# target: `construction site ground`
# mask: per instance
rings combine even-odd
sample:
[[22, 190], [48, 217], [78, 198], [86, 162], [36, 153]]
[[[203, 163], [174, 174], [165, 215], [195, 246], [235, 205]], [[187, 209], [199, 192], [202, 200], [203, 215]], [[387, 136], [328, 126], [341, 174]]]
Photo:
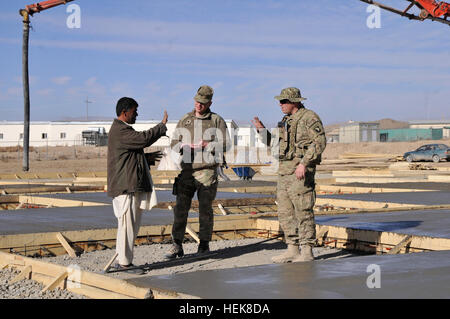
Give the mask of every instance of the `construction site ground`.
[[[229, 169], [225, 171], [231, 181], [220, 181], [217, 198], [214, 204], [215, 223], [210, 256], [196, 258], [198, 222], [197, 207], [194, 199], [184, 246], [186, 257], [167, 262], [164, 257], [170, 246], [170, 234], [175, 196], [170, 193], [175, 171], [152, 170], [158, 196], [158, 207], [143, 215], [141, 231], [136, 243], [134, 264], [146, 271], [140, 276], [115, 271], [111, 268], [105, 273], [106, 266], [113, 261], [117, 223], [104, 187], [106, 179], [104, 153], [91, 147], [98, 158], [77, 159], [79, 171], [70, 166], [54, 168], [51, 160], [43, 162], [43, 171], [35, 170], [26, 175], [16, 169], [1, 171], [0, 178], [1, 203], [0, 220], [0, 298], [66, 299], [81, 298], [187, 298], [251, 299], [346, 298], [449, 298], [450, 272], [449, 256], [450, 244], [450, 162], [409, 164], [387, 154], [347, 152], [333, 158], [325, 158], [317, 173], [316, 230], [318, 245], [314, 248], [315, 262], [275, 264], [270, 260], [286, 247], [281, 238], [282, 233], [278, 223], [275, 191], [277, 178], [273, 168], [266, 165], [252, 165], [257, 172], [252, 180], [241, 180]], [[380, 269], [382, 287], [371, 287], [369, 279], [374, 269]], [[71, 277], [70, 270], [74, 267], [80, 271], [81, 279]]]

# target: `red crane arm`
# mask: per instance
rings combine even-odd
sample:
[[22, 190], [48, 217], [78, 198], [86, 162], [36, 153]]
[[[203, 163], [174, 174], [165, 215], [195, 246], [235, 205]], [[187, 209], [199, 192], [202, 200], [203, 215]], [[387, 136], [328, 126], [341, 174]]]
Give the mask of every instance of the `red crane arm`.
[[[442, 1], [432, 0], [405, 0], [410, 2], [409, 6], [403, 10], [397, 9], [383, 4], [373, 0], [360, 0], [360, 1], [373, 5], [377, 6], [385, 10], [395, 13], [412, 20], [417, 20], [422, 21], [428, 19], [446, 24], [450, 26], [450, 19], [448, 19], [450, 16], [450, 3]], [[417, 15], [408, 12], [414, 5], [420, 9], [420, 13]]]
[[449, 16], [450, 16], [450, 4], [443, 1], [427, 0], [415, 0], [416, 3], [420, 4], [428, 13], [434, 17]]
[[33, 15], [34, 13], [38, 13], [44, 10], [60, 5], [65, 4], [75, 0], [47, 0], [49, 1], [44, 1], [26, 6], [25, 9], [30, 15]]

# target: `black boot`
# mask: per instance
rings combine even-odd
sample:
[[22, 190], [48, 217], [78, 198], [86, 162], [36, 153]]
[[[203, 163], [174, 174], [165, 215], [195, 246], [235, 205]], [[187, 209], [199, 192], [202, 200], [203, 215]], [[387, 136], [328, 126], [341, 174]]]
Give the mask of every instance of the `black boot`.
[[209, 245], [209, 241], [205, 241], [201, 240], [200, 241], [198, 248], [197, 254], [204, 254], [210, 252]]
[[169, 250], [169, 251], [165, 256], [165, 258], [170, 259], [174, 259], [178, 257], [183, 257], [184, 253], [182, 246], [182, 242], [179, 240], [174, 240], [174, 242]]

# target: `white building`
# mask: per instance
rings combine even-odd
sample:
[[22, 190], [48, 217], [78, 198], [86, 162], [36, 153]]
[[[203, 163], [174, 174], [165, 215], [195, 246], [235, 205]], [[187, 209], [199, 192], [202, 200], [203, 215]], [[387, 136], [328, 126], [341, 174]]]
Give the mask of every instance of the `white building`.
[[442, 129], [446, 127], [450, 127], [450, 120], [421, 120], [419, 121], [409, 121], [409, 127], [411, 128], [430, 129], [430, 128], [435, 129]]
[[[86, 130], [99, 129], [109, 132], [112, 122], [112, 121], [78, 122], [30, 122], [30, 146], [38, 147], [41, 146], [62, 146], [83, 145], [84, 143], [82, 136], [82, 132]], [[23, 122], [14, 122], [4, 121], [0, 123], [0, 147], [23, 145], [23, 131], [24, 127]], [[170, 137], [172, 137], [178, 121], [173, 121], [168, 121], [167, 126], [168, 130], [166, 134], [168, 137], [161, 138], [152, 146], [170, 146]], [[147, 130], [161, 122], [159, 121], [137, 121], [133, 126], [135, 130], [140, 131]], [[235, 137], [238, 127], [233, 120], [225, 120], [230, 136]], [[237, 141], [237, 136], [233, 141]]]
[[236, 137], [235, 138], [235, 145], [241, 147], [262, 147], [262, 148], [266, 146], [262, 141], [260, 136], [257, 132], [255, 128], [249, 125], [244, 125], [246, 126], [239, 126], [235, 132]]

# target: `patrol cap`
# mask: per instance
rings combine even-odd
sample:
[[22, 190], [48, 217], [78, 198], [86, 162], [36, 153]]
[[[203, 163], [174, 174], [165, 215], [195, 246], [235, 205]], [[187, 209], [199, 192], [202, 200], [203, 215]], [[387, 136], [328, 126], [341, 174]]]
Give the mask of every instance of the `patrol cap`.
[[274, 98], [280, 101], [283, 100], [288, 100], [293, 103], [300, 102], [303, 100], [306, 100], [306, 98], [303, 98], [299, 89], [294, 87], [290, 87], [288, 88], [282, 89], [280, 94], [279, 96], [275, 96]]
[[211, 102], [213, 97], [214, 91], [211, 87], [207, 85], [202, 85], [198, 90], [196, 96], [195, 94], [194, 100], [200, 103], [205, 104]]

